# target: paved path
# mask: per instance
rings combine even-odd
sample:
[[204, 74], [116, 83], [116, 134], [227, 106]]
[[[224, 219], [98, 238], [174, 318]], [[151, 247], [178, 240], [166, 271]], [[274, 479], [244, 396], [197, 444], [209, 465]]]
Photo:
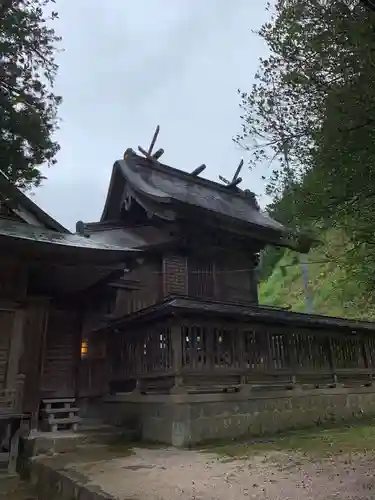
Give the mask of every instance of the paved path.
[[245, 499], [290, 500], [328, 500], [332, 499], [349, 500], [365, 500], [375, 498], [375, 478], [374, 473], [375, 455], [342, 456], [322, 462], [313, 462], [305, 456], [300, 456], [297, 452], [286, 453], [258, 454], [250, 458], [233, 460], [200, 452], [171, 449], [136, 449], [134, 455], [124, 458], [115, 458], [92, 463], [70, 464], [66, 466], [85, 476], [88, 482], [99, 487], [120, 500], [237, 500]]

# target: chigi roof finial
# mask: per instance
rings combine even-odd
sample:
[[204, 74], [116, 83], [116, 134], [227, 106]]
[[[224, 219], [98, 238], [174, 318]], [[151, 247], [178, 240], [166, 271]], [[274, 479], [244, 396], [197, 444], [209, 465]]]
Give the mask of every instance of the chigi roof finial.
[[164, 153], [164, 149], [160, 148], [153, 155], [152, 152], [154, 147], [160, 131], [160, 127], [158, 124], [155, 131], [151, 142], [149, 147], [147, 151], [143, 148], [140, 146], [138, 146], [138, 150], [148, 159], [156, 163], [159, 159]]
[[231, 181], [229, 181], [225, 178], [223, 176], [219, 175], [219, 179], [226, 184], [227, 187], [230, 188], [238, 186], [242, 181], [242, 179], [239, 175], [244, 163], [244, 159], [242, 157], [241, 160], [237, 168]]
[[201, 164], [201, 165], [194, 169], [191, 173], [191, 174], [193, 177], [197, 177], [206, 169], [206, 165], [205, 164]]

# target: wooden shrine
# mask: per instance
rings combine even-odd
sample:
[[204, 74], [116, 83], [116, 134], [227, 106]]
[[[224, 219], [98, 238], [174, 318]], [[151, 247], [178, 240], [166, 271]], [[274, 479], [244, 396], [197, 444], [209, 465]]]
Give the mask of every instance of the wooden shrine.
[[[106, 202], [100, 222], [78, 224], [77, 229], [93, 241], [141, 250], [142, 258], [133, 270], [105, 286], [92, 300], [90, 325], [85, 332], [85, 354], [81, 366], [81, 376], [86, 379], [84, 397], [94, 400], [108, 394], [103, 410], [107, 419], [120, 425], [137, 427], [142, 438], [183, 445], [212, 438], [236, 436], [248, 432], [255, 406], [264, 409], [264, 398], [276, 401], [314, 394], [319, 407], [308, 413], [310, 419], [326, 419], [327, 399], [334, 397], [332, 405], [341, 412], [342, 395], [349, 399], [352, 390], [366, 393], [354, 406], [372, 406], [375, 401], [372, 382], [375, 365], [374, 350], [375, 324], [297, 313], [260, 306], [258, 302], [256, 269], [260, 253], [266, 245], [282, 246], [302, 252], [308, 252], [311, 241], [293, 233], [260, 211], [253, 193], [239, 188], [241, 163], [231, 180], [221, 179], [221, 184], [202, 178], [203, 165], [189, 173], [162, 164], [159, 160], [163, 150], [152, 153], [153, 143], [149, 150], [139, 148], [141, 155], [129, 149], [114, 165]], [[214, 407], [224, 415], [217, 416], [217, 430], [209, 433], [210, 413]], [[106, 319], [99, 324], [98, 305], [104, 300], [108, 306]], [[241, 408], [240, 425], [230, 423]], [[352, 405], [345, 399], [345, 409]]]
[[231, 179], [216, 182], [203, 178], [204, 164], [187, 173], [159, 162], [164, 150], [153, 151], [156, 135], [149, 149], [139, 148], [140, 155], [130, 149], [114, 165], [101, 221], [86, 223], [78, 221], [75, 235], [51, 218], [0, 174], [0, 411], [2, 452], [13, 456], [23, 419], [34, 429], [47, 431], [78, 430], [81, 419], [92, 418], [132, 429], [140, 438], [178, 445], [188, 445], [212, 439], [268, 432], [375, 413], [375, 392], [373, 382], [375, 370], [375, 324], [267, 308], [258, 303], [257, 268], [260, 252], [269, 244], [307, 253], [312, 241], [292, 232], [261, 211], [252, 192], [240, 189], [242, 161]]

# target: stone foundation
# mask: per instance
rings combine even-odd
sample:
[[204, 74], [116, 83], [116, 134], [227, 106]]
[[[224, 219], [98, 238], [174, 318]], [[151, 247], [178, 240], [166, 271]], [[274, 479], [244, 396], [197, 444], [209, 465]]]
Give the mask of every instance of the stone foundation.
[[375, 415], [375, 387], [360, 387], [358, 388], [341, 388], [280, 391], [255, 394], [241, 392], [230, 394], [225, 393], [215, 394], [180, 394], [160, 395], [120, 394], [106, 397], [104, 404], [104, 417], [107, 423], [138, 431], [141, 440], [158, 442], [179, 447], [193, 445], [212, 440], [230, 439], [274, 433], [283, 431], [351, 420], [357, 418]]

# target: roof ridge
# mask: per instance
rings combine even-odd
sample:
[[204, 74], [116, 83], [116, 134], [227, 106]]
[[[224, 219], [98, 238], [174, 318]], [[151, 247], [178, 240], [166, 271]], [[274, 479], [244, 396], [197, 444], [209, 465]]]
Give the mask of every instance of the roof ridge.
[[162, 173], [166, 171], [167, 173], [174, 174], [193, 183], [201, 184], [216, 189], [233, 196], [237, 196], [248, 201], [253, 208], [259, 211], [259, 206], [257, 202], [255, 193], [249, 189], [242, 190], [236, 186], [230, 189], [227, 186], [206, 178], [198, 176], [193, 176], [188, 172], [182, 170], [160, 162], [161, 161], [154, 162], [137, 154], [133, 149], [127, 151], [131, 152], [134, 161], [141, 165], [140, 166], [152, 169], [156, 169]]

